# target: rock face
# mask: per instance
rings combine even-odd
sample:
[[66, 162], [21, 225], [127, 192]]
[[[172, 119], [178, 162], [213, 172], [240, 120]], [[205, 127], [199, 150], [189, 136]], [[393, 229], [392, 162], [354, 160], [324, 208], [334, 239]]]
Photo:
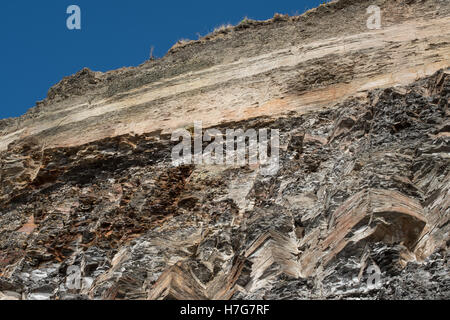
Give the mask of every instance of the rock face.
[[[3, 120], [0, 124], [0, 299], [412, 299], [450, 299], [449, 248], [450, 234], [450, 126], [448, 105], [450, 96], [450, 4], [447, 0], [371, 1], [342, 0], [323, 5], [299, 17], [276, 16], [271, 20], [260, 22], [246, 20], [234, 28], [224, 28], [197, 41], [176, 44], [161, 60], [151, 60], [138, 67], [100, 73], [85, 69], [51, 88], [47, 98], [19, 119]], [[173, 129], [191, 127], [196, 120], [202, 120], [204, 129], [278, 129], [280, 133], [279, 171], [274, 175], [262, 175], [260, 165], [214, 165], [198, 164], [172, 165]], [[367, 30], [368, 6], [377, 4], [382, 10], [382, 29]]]

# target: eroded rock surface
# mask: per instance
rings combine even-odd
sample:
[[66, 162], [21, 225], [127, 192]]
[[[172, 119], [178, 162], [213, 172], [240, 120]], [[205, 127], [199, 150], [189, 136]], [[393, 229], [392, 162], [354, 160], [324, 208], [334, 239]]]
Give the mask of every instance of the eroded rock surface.
[[[450, 299], [449, 247], [450, 187], [450, 127], [448, 106], [450, 95], [450, 3], [446, 1], [362, 1], [340, 0], [298, 17], [279, 16], [266, 22], [249, 22], [189, 44], [177, 45], [163, 59], [148, 62], [139, 67], [102, 74], [85, 69], [52, 88], [47, 99], [20, 119], [2, 121], [0, 164], [0, 299], [377, 299]], [[172, 165], [170, 128], [192, 126], [194, 120], [203, 120], [204, 128], [230, 129], [271, 128], [280, 131], [280, 168], [275, 175], [262, 175], [260, 165]], [[382, 30], [366, 30], [366, 7], [376, 3], [384, 10]], [[381, 272], [379, 285], [371, 288], [369, 267], [376, 265]], [[334, 18], [341, 22], [326, 30]]]

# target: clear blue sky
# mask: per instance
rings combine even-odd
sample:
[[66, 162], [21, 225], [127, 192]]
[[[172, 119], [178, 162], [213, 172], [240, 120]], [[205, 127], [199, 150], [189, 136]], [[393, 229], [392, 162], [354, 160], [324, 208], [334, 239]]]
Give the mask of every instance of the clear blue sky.
[[[84, 67], [97, 71], [106, 71], [126, 66], [136, 66], [148, 59], [151, 46], [155, 48], [154, 54], [161, 58], [175, 42], [182, 38], [197, 39], [199, 34], [204, 35], [212, 31], [215, 27], [226, 23], [237, 24], [245, 17], [261, 20], [271, 18], [275, 12], [286, 13], [292, 15], [301, 13], [323, 2], [319, 0], [275, 0], [271, 1], [257, 0], [230, 0], [222, 1], [212, 0], [190, 1], [118, 0], [27, 0], [1, 0], [0, 5], [1, 74], [0, 85], [1, 91], [0, 118], [16, 117], [22, 115], [38, 101], [44, 99], [49, 88], [64, 77], [75, 73]], [[73, 3], [81, 8], [82, 30], [69, 31], [66, 26], [67, 17], [66, 8]]]

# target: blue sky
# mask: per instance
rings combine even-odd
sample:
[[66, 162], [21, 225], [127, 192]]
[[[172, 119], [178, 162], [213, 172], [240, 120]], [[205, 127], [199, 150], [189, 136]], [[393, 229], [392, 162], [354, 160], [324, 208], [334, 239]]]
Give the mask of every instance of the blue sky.
[[[178, 39], [195, 39], [210, 32], [217, 26], [228, 23], [237, 24], [245, 17], [261, 20], [271, 18], [275, 12], [286, 13], [292, 15], [301, 13], [320, 4], [323, 0], [270, 1], [258, 0], [197, 1], [103, 0], [41, 0], [37, 1], [5, 0], [0, 2], [0, 23], [1, 57], [0, 62], [1, 72], [0, 85], [1, 89], [0, 118], [16, 117], [22, 115], [38, 101], [44, 99], [49, 88], [64, 77], [75, 73], [84, 67], [97, 71], [106, 71], [126, 66], [137, 66], [149, 58], [150, 47], [154, 46], [154, 55], [161, 58]], [[69, 16], [66, 12], [68, 5], [78, 5], [81, 9], [81, 30], [67, 30], [66, 21]]]

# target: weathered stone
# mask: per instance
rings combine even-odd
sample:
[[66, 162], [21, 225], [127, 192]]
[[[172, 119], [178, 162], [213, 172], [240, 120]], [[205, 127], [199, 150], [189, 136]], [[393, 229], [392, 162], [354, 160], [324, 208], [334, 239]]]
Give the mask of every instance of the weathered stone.
[[[448, 251], [450, 230], [450, 155], [449, 114], [450, 75], [449, 36], [450, 2], [438, 0], [412, 1], [375, 1], [383, 10], [383, 30], [366, 30], [367, 8], [373, 1], [338, 0], [298, 17], [277, 16], [269, 21], [251, 21], [219, 31], [199, 40], [176, 45], [164, 58], [149, 61], [138, 67], [100, 73], [85, 69], [52, 87], [46, 99], [19, 119], [0, 122], [0, 299], [351, 299], [448, 299], [450, 295]], [[171, 160], [173, 128], [192, 128], [194, 120], [203, 120], [203, 129], [278, 129], [280, 133], [280, 169], [273, 175], [263, 174], [261, 164], [241, 166], [194, 164], [175, 167]], [[368, 288], [368, 267], [379, 266], [381, 287]]]

